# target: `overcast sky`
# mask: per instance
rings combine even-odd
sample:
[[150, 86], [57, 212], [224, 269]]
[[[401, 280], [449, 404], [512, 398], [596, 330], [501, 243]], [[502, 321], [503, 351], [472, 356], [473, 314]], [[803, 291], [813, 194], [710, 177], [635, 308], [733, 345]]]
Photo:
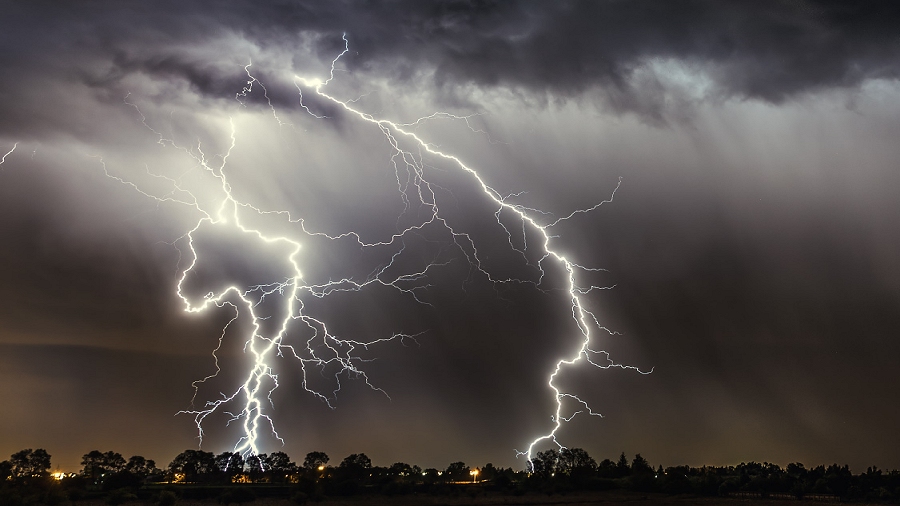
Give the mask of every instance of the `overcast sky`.
[[[350, 453], [366, 452], [377, 466], [400, 462], [445, 468], [450, 462], [525, 467], [515, 452], [553, 428], [554, 392], [545, 384], [554, 364], [581, 346], [561, 265], [549, 259], [535, 267], [542, 254], [538, 232], [498, 207], [460, 165], [425, 152], [408, 137], [383, 129], [318, 95], [301, 80], [333, 78], [322, 91], [364, 113], [406, 126], [432, 148], [459, 158], [501, 196], [543, 224], [615, 198], [549, 229], [553, 250], [583, 266], [606, 271], [579, 271], [579, 283], [613, 288], [593, 291], [579, 299], [612, 334], [591, 328], [591, 348], [652, 374], [596, 368], [582, 362], [561, 372], [555, 383], [605, 417], [576, 416], [557, 433], [559, 443], [586, 449], [597, 460], [641, 453], [652, 465], [725, 465], [759, 461], [900, 468], [900, 7], [894, 2], [4, 2], [0, 18], [0, 458], [23, 448], [46, 448], [65, 471], [95, 448], [167, 462], [199, 441], [192, 416], [178, 413], [233, 392], [247, 375], [248, 308], [222, 333], [235, 312], [227, 306], [191, 315], [175, 290], [192, 257], [185, 235], [223, 201], [222, 173], [236, 200], [285, 215], [245, 212], [247, 221], [270, 236], [288, 237], [302, 246], [295, 258], [305, 285], [348, 279], [358, 282], [418, 272], [430, 264], [425, 277], [401, 281], [398, 290], [375, 284], [358, 292], [304, 293], [293, 311], [324, 321], [343, 340], [376, 341], [400, 332], [415, 336], [357, 349], [363, 379], [306, 364], [307, 387], [324, 392], [334, 409], [304, 389], [301, 361], [276, 356], [279, 387], [266, 407], [285, 446], [263, 430], [260, 451], [287, 451], [295, 459], [323, 450], [337, 461]], [[183, 295], [194, 303], [230, 282], [247, 288], [292, 276], [287, 244], [273, 245], [208, 222], [192, 235], [199, 262], [185, 279]], [[419, 162], [445, 227], [430, 225], [379, 247], [361, 248], [426, 221], [432, 208], [401, 192], [407, 175], [385, 131]], [[229, 451], [241, 434], [221, 413], [205, 420], [203, 450]], [[259, 307], [265, 333], [279, 311], [275, 294]], [[293, 344], [309, 339], [309, 327], [290, 329]], [[215, 347], [222, 373], [198, 387], [191, 384], [216, 372]]]

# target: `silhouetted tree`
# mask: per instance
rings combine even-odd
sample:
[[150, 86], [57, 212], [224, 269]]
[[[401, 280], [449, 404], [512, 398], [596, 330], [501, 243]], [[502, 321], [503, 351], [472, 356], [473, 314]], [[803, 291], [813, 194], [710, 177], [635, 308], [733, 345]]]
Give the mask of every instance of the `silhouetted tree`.
[[423, 472], [423, 482], [430, 485], [436, 483], [440, 480], [440, 476], [439, 471], [435, 468], [426, 468]]
[[9, 460], [11, 476], [15, 478], [42, 478], [46, 477], [51, 466], [51, 456], [43, 449], [25, 449], [11, 455]]
[[236, 452], [223, 452], [215, 457], [215, 463], [217, 470], [227, 476], [229, 479], [234, 476], [243, 472], [245, 462], [241, 454]]
[[265, 453], [261, 454], [248, 456], [245, 460], [245, 467], [252, 481], [256, 482], [261, 480], [264, 472], [263, 465], [268, 456]]
[[320, 466], [324, 466], [329, 462], [329, 457], [326, 453], [322, 452], [315, 451], [307, 454], [303, 462], [302, 466], [306, 469], [312, 471], [316, 471]]
[[826, 469], [824, 477], [827, 483], [827, 487], [832, 493], [844, 498], [848, 496], [849, 490], [852, 485], [852, 480], [853, 476], [847, 465], [842, 467], [837, 464], [832, 464]]
[[470, 468], [463, 462], [459, 461], [450, 464], [444, 473], [445, 476], [448, 481], [465, 481], [470, 479]]
[[[654, 484], [654, 470], [644, 458], [640, 454], [636, 454], [631, 464], [630, 489], [641, 491], [648, 491], [652, 489]], [[716, 483], [712, 488], [714, 495], [719, 486]]]
[[559, 453], [557, 464], [556, 472], [559, 473], [572, 476], [586, 476], [595, 472], [597, 465], [595, 460], [584, 450], [580, 448], [563, 448]]
[[605, 459], [599, 463], [597, 469], [597, 475], [601, 478], [614, 478], [618, 476], [618, 471], [616, 463], [615, 463], [609, 459]]
[[398, 462], [393, 464], [388, 468], [387, 472], [389, 476], [395, 479], [402, 481], [409, 481], [409, 478], [414, 474], [413, 467], [408, 464], [402, 462]]
[[104, 453], [97, 450], [92, 451], [83, 455], [82, 462], [82, 468], [81, 475], [90, 479], [95, 483], [102, 483], [104, 475], [112, 475], [126, 470], [127, 463], [120, 453], [109, 451]]
[[263, 462], [266, 474], [269, 476], [271, 482], [280, 483], [286, 481], [291, 473], [295, 472], [297, 468], [296, 465], [285, 452], [275, 452], [268, 455]]
[[285, 452], [275, 452], [269, 455], [268, 455], [264, 463], [265, 468], [274, 472], [292, 472], [296, 469], [296, 465]]
[[629, 475], [631, 470], [628, 464], [627, 458], [624, 452], [622, 452], [616, 464], [616, 472], [617, 476], [622, 477]]
[[11, 478], [12, 478], [12, 464], [7, 460], [3, 460], [5, 461], [0, 462], [0, 483], [4, 482]]
[[199, 450], [186, 450], [175, 457], [168, 467], [169, 471], [176, 474], [183, 474], [186, 481], [192, 481], [200, 479], [207, 478], [217, 470], [215, 456], [210, 452]]
[[[149, 475], [158, 471], [153, 460], [148, 460], [141, 456], [132, 456], [127, 462], [119, 453], [109, 451], [98, 457], [96, 452], [91, 452], [83, 457], [83, 465], [82, 476], [90, 477], [94, 484], [101, 484], [103, 489], [109, 491], [130, 488], [134, 490], [140, 487]], [[128, 498], [121, 496], [122, 501]]]
[[636, 454], [632, 462], [631, 469], [631, 474], [653, 474], [654, 472], [652, 468], [649, 464], [640, 454]]
[[688, 476], [691, 471], [688, 466], [676, 466], [667, 468], [663, 473], [660, 473], [660, 488], [663, 492], [671, 494], [684, 494], [692, 491], [692, 485]]
[[368, 473], [372, 466], [369, 457], [362, 453], [358, 454], [352, 454], [344, 458], [338, 467], [338, 471], [341, 479], [348, 480], [362, 480]]
[[480, 472], [478, 478], [482, 481], [492, 481], [496, 479], [500, 471], [491, 463], [487, 463], [480, 468]]
[[555, 449], [549, 449], [537, 453], [531, 460], [531, 471], [534, 476], [539, 479], [548, 479], [555, 474], [558, 461], [559, 461], [559, 452]]
[[523, 478], [528, 474], [525, 472], [517, 473], [512, 470], [512, 468], [497, 468], [492, 463], [488, 463], [481, 468], [480, 479], [493, 482], [493, 484], [502, 487], [506, 487], [510, 486], [515, 478], [517, 478], [517, 474], [521, 474]]
[[158, 470], [154, 460], [150, 459], [145, 459], [144, 457], [135, 455], [129, 458], [129, 459], [124, 468], [125, 471], [141, 478], [145, 478], [157, 472]]

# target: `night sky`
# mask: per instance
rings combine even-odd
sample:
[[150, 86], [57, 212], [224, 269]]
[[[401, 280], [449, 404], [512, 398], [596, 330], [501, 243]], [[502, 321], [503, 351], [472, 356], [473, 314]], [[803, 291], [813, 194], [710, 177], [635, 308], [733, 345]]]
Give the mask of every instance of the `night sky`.
[[[258, 215], [255, 225], [303, 244], [296, 260], [308, 285], [418, 272], [431, 264], [423, 278], [400, 282], [407, 292], [376, 284], [359, 291], [300, 296], [304, 313], [322, 319], [339, 338], [370, 342], [402, 333], [415, 336], [356, 349], [370, 384], [345, 373], [335, 397], [334, 370], [307, 364], [307, 386], [325, 392], [334, 409], [304, 389], [301, 362], [284, 355], [271, 362], [280, 384], [267, 408], [285, 445], [262, 431], [260, 451], [284, 451], [299, 461], [309, 451], [326, 451], [334, 461], [364, 451], [379, 466], [401, 461], [440, 469], [455, 461], [525, 468], [515, 452], [553, 427], [554, 395], [545, 383], [556, 362], [581, 345], [561, 267], [547, 259], [540, 279], [538, 236], [507, 213], [498, 225], [495, 205], [459, 166], [412, 147], [448, 226], [470, 238], [483, 268], [497, 283], [474, 265], [471, 245], [437, 226], [408, 233], [387, 247], [363, 248], [351, 237], [325, 239], [352, 231], [364, 242], [380, 242], [427, 217], [428, 208], [399, 192], [395, 153], [381, 130], [300, 86], [295, 75], [327, 80], [331, 63], [349, 43], [324, 91], [368, 114], [407, 125], [438, 111], [446, 113], [408, 127], [435, 149], [458, 157], [497, 192], [546, 223], [615, 198], [552, 228], [554, 248], [582, 266], [606, 269], [581, 273], [583, 285], [606, 287], [582, 298], [607, 332], [593, 327], [591, 347], [650, 374], [579, 364], [560, 373], [556, 384], [586, 401], [604, 418], [578, 415], [556, 434], [561, 445], [585, 448], [596, 460], [640, 453], [653, 465], [729, 465], [748, 460], [900, 468], [900, 226], [900, 5], [894, 2], [778, 1], [418, 2], [281, 2], [4, 2], [0, 12], [0, 155], [9, 152], [0, 168], [0, 459], [23, 448], [46, 448], [63, 470], [78, 471], [82, 455], [94, 449], [153, 458], [161, 465], [199, 442], [192, 415], [176, 415], [236, 389], [247, 370], [247, 310], [222, 333], [234, 313], [229, 307], [188, 314], [175, 289], [191, 258], [184, 235], [221, 196], [215, 177], [197, 162], [201, 152], [227, 175], [234, 197], [276, 214]], [[286, 250], [209, 226], [198, 230], [194, 244], [203, 260], [185, 282], [185, 295], [196, 300], [222, 284], [284, 281]], [[230, 451], [241, 432], [219, 413], [205, 420], [204, 451]], [[220, 337], [219, 375], [194, 389], [191, 383], [214, 373]], [[275, 295], [258, 308], [273, 316]], [[290, 338], [305, 341], [304, 329], [293, 329]]]

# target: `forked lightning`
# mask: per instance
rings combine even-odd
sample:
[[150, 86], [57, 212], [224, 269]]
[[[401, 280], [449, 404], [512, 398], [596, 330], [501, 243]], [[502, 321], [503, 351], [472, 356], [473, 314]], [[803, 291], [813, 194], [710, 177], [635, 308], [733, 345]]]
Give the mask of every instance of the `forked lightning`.
[[[635, 367], [614, 363], [608, 353], [592, 348], [596, 330], [609, 332], [586, 306], [585, 296], [593, 291], [609, 287], [578, 283], [583, 274], [601, 270], [580, 265], [555, 249], [552, 227], [579, 214], [590, 212], [614, 199], [618, 184], [606, 200], [551, 221], [549, 214], [511, 202], [516, 195], [504, 196], [488, 184], [479, 172], [456, 156], [442, 151], [420, 137], [413, 127], [438, 117], [462, 120], [472, 130], [467, 117], [440, 112], [405, 124], [376, 117], [355, 107], [355, 100], [340, 100], [324, 90], [335, 77], [335, 66], [350, 47], [344, 36], [344, 49], [332, 62], [327, 79], [294, 76], [299, 106], [316, 119], [326, 118], [303, 100], [304, 91], [343, 110], [347, 115], [380, 131], [393, 153], [390, 159], [395, 172], [397, 187], [408, 209], [412, 202], [427, 210], [423, 219], [381, 241], [368, 242], [356, 231], [333, 235], [307, 229], [302, 218], [296, 218], [288, 211], [272, 211], [235, 197], [226, 170], [228, 158], [238, 139], [232, 122], [229, 150], [214, 164], [198, 145], [186, 149], [151, 127], [138, 109], [143, 124], [157, 135], [160, 143], [184, 151], [215, 183], [216, 205], [212, 206], [189, 191], [179, 180], [166, 178], [172, 189], [162, 196], [143, 190], [133, 183], [106, 173], [152, 199], [188, 206], [198, 213], [199, 220], [176, 242], [187, 257], [176, 288], [187, 312], [198, 313], [213, 307], [229, 307], [235, 313], [219, 338], [219, 348], [230, 326], [246, 311], [251, 323], [244, 347], [253, 360], [241, 386], [200, 408], [183, 411], [193, 415], [202, 442], [205, 419], [215, 413], [227, 413], [230, 421], [242, 424], [243, 434], [233, 449], [246, 455], [259, 453], [260, 430], [268, 430], [280, 440], [268, 411], [278, 382], [272, 363], [275, 357], [288, 355], [299, 361], [305, 389], [329, 404], [340, 386], [340, 374], [361, 378], [372, 388], [378, 390], [360, 367], [361, 360], [353, 351], [376, 343], [413, 337], [406, 334], [397, 334], [366, 342], [340, 338], [333, 334], [324, 320], [307, 313], [302, 296], [324, 297], [340, 291], [361, 290], [371, 285], [391, 288], [420, 302], [417, 292], [430, 270], [443, 265], [435, 261], [415, 273], [391, 274], [394, 261], [404, 252], [403, 239], [428, 227], [439, 227], [448, 232], [457, 250], [492, 283], [527, 282], [540, 288], [546, 268], [560, 269], [566, 279], [565, 295], [571, 303], [572, 331], [578, 331], [580, 345], [558, 360], [546, 380], [556, 404], [548, 432], [533, 439], [519, 454], [530, 460], [537, 447], [552, 443], [562, 448], [556, 433], [578, 413], [601, 416], [576, 394], [562, 389], [556, 380], [563, 369], [584, 362], [596, 367], [632, 369], [647, 375]], [[440, 214], [435, 185], [428, 180], [428, 167], [421, 158], [427, 153], [450, 164], [472, 179], [495, 211], [494, 215], [512, 249], [524, 256], [529, 245], [525, 243], [526, 231], [538, 238], [537, 280], [499, 279], [484, 266], [475, 241], [464, 231], [458, 230]], [[290, 271], [282, 279], [264, 280], [251, 286], [229, 286], [209, 293], [199, 299], [188, 295], [184, 285], [203, 261], [197, 247], [199, 231], [213, 225], [228, 233], [280, 247]], [[318, 284], [304, 283], [298, 257], [302, 244], [299, 239], [265, 232], [246, 224], [248, 214], [277, 216], [300, 228], [302, 234], [335, 240], [351, 238], [364, 248], [391, 248], [390, 261], [364, 280], [345, 278]], [[308, 370], [336, 366], [336, 389], [330, 395], [317, 390], [308, 384]], [[257, 310], [266, 298], [282, 300], [282, 318], [274, 331], [263, 331], [263, 318]], [[252, 73], [249, 63], [244, 69], [249, 81], [236, 97], [242, 104], [258, 85], [277, 123], [284, 126], [264, 86]], [[506, 225], [510, 219], [521, 224], [521, 245], [514, 244], [513, 235]], [[310, 336], [297, 343], [288, 340], [298, 325]], [[218, 347], [214, 352], [217, 372], [195, 383], [195, 387], [219, 374]]]

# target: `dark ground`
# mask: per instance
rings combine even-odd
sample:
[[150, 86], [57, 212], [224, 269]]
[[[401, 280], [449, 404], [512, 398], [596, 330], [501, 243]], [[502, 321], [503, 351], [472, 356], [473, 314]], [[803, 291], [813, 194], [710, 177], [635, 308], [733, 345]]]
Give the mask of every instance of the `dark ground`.
[[[381, 495], [328, 498], [320, 502], [308, 502], [307, 505], [336, 506], [406, 506], [521, 505], [583, 505], [604, 504], [614, 506], [805, 506], [834, 504], [830, 502], [809, 500], [728, 498], [716, 497], [701, 497], [685, 495], [677, 496], [620, 491], [583, 492], [560, 494], [552, 494], [530, 492], [519, 496], [509, 494], [477, 492], [462, 492], [456, 496], [420, 495], [386, 496]], [[273, 499], [269, 498], [243, 504], [255, 506], [296, 506], [297, 503], [286, 499]], [[194, 500], [178, 500], [176, 506], [209, 506], [219, 504], [214, 500], [200, 501]], [[104, 500], [79, 501], [77, 506], [108, 506]], [[133, 505], [154, 504], [151, 502], [134, 501], [125, 503]], [[869, 503], [853, 503], [860, 506], [864, 506]]]

